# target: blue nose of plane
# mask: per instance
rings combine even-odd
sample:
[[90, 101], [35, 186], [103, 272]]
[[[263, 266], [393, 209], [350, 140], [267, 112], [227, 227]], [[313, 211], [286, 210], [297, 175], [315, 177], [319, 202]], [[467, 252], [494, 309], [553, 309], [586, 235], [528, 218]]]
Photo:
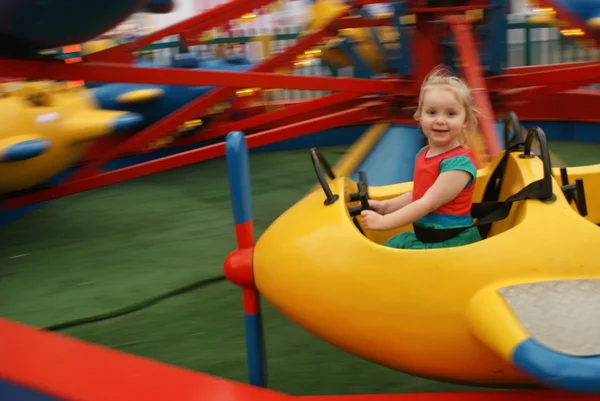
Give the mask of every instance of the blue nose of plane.
[[0, 161], [11, 162], [24, 161], [36, 157], [40, 155], [50, 148], [51, 144], [50, 141], [41, 139], [36, 139], [32, 140], [29, 140], [17, 143], [5, 149], [0, 156]]
[[130, 112], [122, 115], [116, 118], [113, 122], [113, 133], [119, 133], [131, 130], [138, 127], [143, 123], [144, 119], [142, 115], [135, 113]]

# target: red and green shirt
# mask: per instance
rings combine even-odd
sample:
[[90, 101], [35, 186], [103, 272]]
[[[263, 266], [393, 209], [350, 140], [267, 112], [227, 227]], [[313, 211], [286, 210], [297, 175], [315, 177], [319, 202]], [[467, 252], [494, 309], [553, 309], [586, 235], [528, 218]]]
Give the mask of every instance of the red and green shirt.
[[462, 146], [458, 146], [443, 153], [433, 156], [426, 156], [430, 146], [426, 146], [419, 151], [416, 157], [414, 175], [413, 179], [414, 183], [412, 200], [415, 201], [423, 197], [427, 190], [431, 187], [442, 172], [454, 170], [460, 170], [468, 172], [471, 176], [471, 178], [466, 186], [456, 198], [443, 206], [425, 216], [418, 221], [421, 223], [453, 227], [473, 224], [470, 212], [473, 201], [473, 194], [477, 172], [474, 162], [468, 152]]

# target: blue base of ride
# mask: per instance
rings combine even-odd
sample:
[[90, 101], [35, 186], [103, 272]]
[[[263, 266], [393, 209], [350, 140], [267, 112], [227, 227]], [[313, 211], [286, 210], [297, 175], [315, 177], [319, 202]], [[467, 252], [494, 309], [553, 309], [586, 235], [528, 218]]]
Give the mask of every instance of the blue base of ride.
[[368, 153], [351, 176], [353, 180], [358, 181], [358, 171], [365, 171], [370, 186], [380, 186], [411, 181], [413, 180], [414, 164], [414, 159], [418, 151], [423, 147], [425, 143], [423, 134], [416, 126], [402, 125], [392, 125], [386, 131]]

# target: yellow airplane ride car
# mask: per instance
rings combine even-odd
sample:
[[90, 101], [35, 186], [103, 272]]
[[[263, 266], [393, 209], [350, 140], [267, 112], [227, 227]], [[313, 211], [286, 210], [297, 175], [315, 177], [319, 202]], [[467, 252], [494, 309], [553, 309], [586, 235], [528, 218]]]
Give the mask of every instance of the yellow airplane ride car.
[[130, 132], [144, 121], [142, 116], [133, 112], [100, 109], [90, 94], [89, 90], [82, 86], [70, 87], [65, 82], [45, 81], [32, 81], [28, 82], [14, 82], [0, 85], [0, 114], [3, 118], [3, 123], [0, 129], [0, 196], [33, 188], [68, 170], [72, 165], [83, 157], [95, 141], [106, 136]]
[[[380, 245], [392, 236], [411, 227], [389, 232], [366, 232], [355, 219], [368, 204], [368, 199], [387, 199], [411, 190], [411, 182], [379, 187], [368, 187], [364, 172], [357, 183], [347, 177], [335, 177], [319, 151], [313, 148], [310, 153], [321, 187], [304, 197], [274, 221], [253, 246], [248, 242], [232, 253], [225, 264], [226, 275], [231, 281], [248, 288], [252, 286], [283, 314], [308, 331], [341, 349], [370, 361], [407, 373], [438, 380], [485, 386], [512, 387], [528, 386], [553, 388], [578, 393], [600, 393], [600, 227], [600, 165], [559, 169], [552, 169], [545, 134], [538, 126], [527, 132], [527, 137], [495, 157], [489, 165], [479, 170], [472, 212], [484, 236], [481, 242], [445, 249], [409, 250], [385, 247]], [[231, 181], [234, 215], [243, 207], [236, 204], [234, 188], [243, 184], [239, 179]], [[230, 133], [228, 142], [244, 141], [241, 133]], [[541, 153], [538, 157], [532, 150], [533, 142], [538, 142]], [[229, 146], [232, 151], [244, 146]]]

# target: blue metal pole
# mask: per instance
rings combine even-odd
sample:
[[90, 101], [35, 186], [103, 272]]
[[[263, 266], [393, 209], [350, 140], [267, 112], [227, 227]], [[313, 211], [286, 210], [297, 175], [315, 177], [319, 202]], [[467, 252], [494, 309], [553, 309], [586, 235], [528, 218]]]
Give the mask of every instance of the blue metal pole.
[[488, 66], [487, 72], [491, 75], [500, 75], [507, 66], [508, 58], [508, 52], [507, 37], [509, 27], [507, 17], [510, 5], [508, 0], [491, 0], [491, 8], [485, 11], [489, 13], [487, 21], [484, 20], [486, 35], [489, 39], [489, 43], [485, 51], [482, 48], [481, 52], [483, 53], [481, 59], [484, 60], [483, 64]]
[[393, 3], [394, 15], [393, 21], [399, 36], [399, 46], [393, 59], [401, 76], [405, 77], [409, 77], [413, 72], [411, 61], [413, 44], [412, 43], [412, 39], [409, 28], [400, 23], [400, 19], [408, 14], [408, 6], [406, 1], [402, 1]]
[[228, 134], [226, 138], [226, 156], [231, 197], [238, 249], [231, 253], [225, 263], [226, 275], [229, 271], [229, 278], [234, 277], [236, 283], [243, 287], [243, 303], [245, 318], [247, 357], [249, 383], [256, 386], [267, 387], [267, 375], [266, 352], [262, 324], [262, 318], [260, 304], [260, 295], [254, 285], [252, 270], [252, 257], [254, 242], [249, 154], [245, 137], [242, 132], [236, 131]]

